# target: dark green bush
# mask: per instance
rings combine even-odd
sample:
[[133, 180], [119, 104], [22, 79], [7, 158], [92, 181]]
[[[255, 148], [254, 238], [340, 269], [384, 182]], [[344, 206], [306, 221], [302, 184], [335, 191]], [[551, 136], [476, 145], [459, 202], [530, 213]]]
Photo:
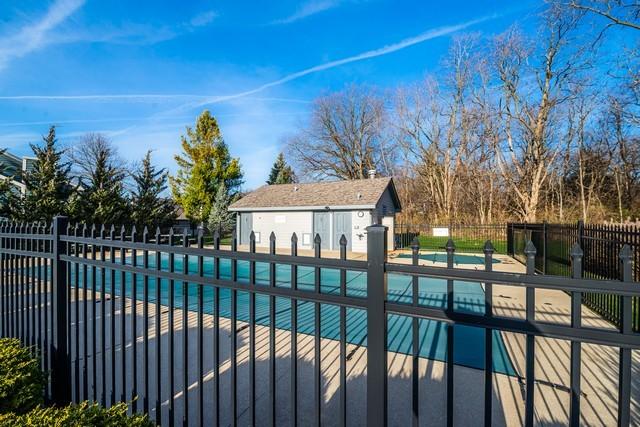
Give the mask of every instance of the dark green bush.
[[0, 413], [11, 412], [22, 414], [31, 410], [43, 402], [43, 393], [46, 377], [41, 371], [39, 359], [33, 356], [28, 348], [23, 347], [18, 339], [0, 338]]
[[27, 414], [17, 415], [12, 413], [0, 415], [0, 427], [36, 427], [45, 426], [68, 427], [85, 426], [108, 427], [149, 427], [153, 425], [146, 415], [127, 416], [127, 405], [122, 403], [106, 409], [95, 403], [82, 402], [82, 403], [59, 408], [55, 407], [38, 407]]

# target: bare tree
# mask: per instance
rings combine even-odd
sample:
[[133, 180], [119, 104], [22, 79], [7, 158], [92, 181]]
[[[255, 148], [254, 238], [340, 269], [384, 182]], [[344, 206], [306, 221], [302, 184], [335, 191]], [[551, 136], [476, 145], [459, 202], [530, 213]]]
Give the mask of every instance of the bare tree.
[[445, 60], [444, 67], [447, 72], [441, 83], [432, 77], [425, 79], [423, 83], [399, 90], [396, 97], [395, 108], [396, 116], [393, 121], [398, 141], [411, 154], [421, 189], [432, 207], [433, 221], [453, 221], [459, 212], [457, 205], [460, 200], [459, 181], [465, 160], [469, 158], [477, 146], [475, 119], [469, 100], [469, 94], [473, 81], [474, 70], [473, 61], [478, 38], [476, 35], [465, 35], [454, 39], [448, 55]]
[[367, 178], [369, 170], [376, 169], [380, 174], [391, 175], [392, 171], [394, 154], [388, 142], [383, 139], [383, 127], [385, 113], [384, 101], [373, 89], [356, 86], [352, 86], [342, 91], [322, 97], [315, 101], [309, 123], [288, 140], [288, 151], [302, 174], [310, 178], [323, 179], [358, 179]]
[[573, 0], [568, 4], [572, 8], [590, 13], [608, 20], [607, 28], [615, 25], [630, 28], [636, 30], [640, 30], [640, 3], [636, 0], [627, 1], [621, 0]]
[[543, 40], [537, 42], [535, 46], [524, 38], [519, 31], [512, 29], [496, 38], [495, 49], [495, 67], [502, 90], [499, 113], [503, 128], [503, 138], [496, 150], [496, 159], [502, 176], [513, 194], [516, 212], [523, 221], [536, 221], [545, 184], [561, 146], [555, 142], [559, 137], [558, 116], [559, 108], [569, 97], [568, 84], [581, 69], [580, 56], [582, 52], [573, 45], [570, 50], [566, 47], [573, 42], [572, 32], [576, 27], [579, 17], [551, 3], [544, 14]]

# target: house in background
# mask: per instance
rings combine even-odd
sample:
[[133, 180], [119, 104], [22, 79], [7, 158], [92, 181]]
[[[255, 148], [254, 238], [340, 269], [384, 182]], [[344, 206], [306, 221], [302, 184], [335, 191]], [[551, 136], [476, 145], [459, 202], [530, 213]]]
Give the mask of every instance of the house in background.
[[348, 243], [347, 250], [355, 252], [367, 252], [367, 239], [366, 228], [373, 224], [382, 224], [389, 227], [388, 244], [389, 251], [393, 249], [394, 240], [395, 214], [401, 211], [401, 205], [392, 177], [376, 178], [372, 176], [368, 179], [327, 182], [269, 185], [265, 185], [246, 195], [231, 205], [229, 210], [237, 214], [237, 229], [239, 245], [248, 245], [251, 231], [255, 232], [256, 246], [268, 247], [270, 233], [275, 232], [277, 247], [290, 247], [292, 232], [298, 236], [298, 246], [302, 249], [313, 249], [313, 239], [317, 233], [321, 238], [321, 248], [329, 250], [338, 250], [340, 237], [344, 234]]
[[0, 153], [0, 178], [9, 179], [16, 191], [24, 194], [26, 187], [23, 180], [24, 172], [30, 171], [36, 159], [33, 157], [19, 157], [6, 151], [4, 153]]

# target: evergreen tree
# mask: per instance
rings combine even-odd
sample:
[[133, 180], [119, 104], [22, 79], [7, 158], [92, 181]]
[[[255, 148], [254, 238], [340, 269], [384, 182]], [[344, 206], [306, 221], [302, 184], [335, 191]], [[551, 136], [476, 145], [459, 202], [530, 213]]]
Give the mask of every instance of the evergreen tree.
[[[0, 178], [0, 218], [12, 220], [21, 220], [21, 200], [20, 193], [11, 182], [15, 177], [7, 177], [5, 174], [5, 166], [0, 162], [0, 174], [4, 176]], [[0, 155], [5, 153], [7, 149], [0, 149]]]
[[84, 142], [79, 148], [74, 160], [81, 170], [79, 177], [79, 194], [72, 202], [74, 209], [73, 213], [77, 221], [98, 224], [114, 224], [128, 222], [128, 208], [124, 193], [124, 181], [126, 174], [124, 168], [120, 165], [114, 148], [103, 136], [91, 134], [86, 137]]
[[25, 172], [24, 181], [26, 188], [25, 194], [21, 200], [21, 218], [26, 221], [50, 221], [54, 216], [68, 214], [68, 203], [73, 190], [70, 181], [70, 164], [62, 160], [63, 151], [56, 149], [56, 137], [55, 126], [51, 126], [47, 135], [42, 137], [44, 143], [41, 147], [31, 143], [31, 148], [35, 156], [35, 160], [31, 169]]
[[220, 229], [223, 233], [231, 231], [235, 224], [235, 214], [229, 211], [228, 209], [233, 199], [228, 193], [225, 185], [222, 183], [218, 188], [215, 195], [207, 223], [207, 227], [211, 230]]
[[170, 224], [175, 218], [175, 211], [173, 202], [169, 199], [161, 195], [167, 188], [167, 174], [166, 169], [158, 169], [151, 163], [151, 151], [148, 151], [143, 159], [141, 164], [137, 171], [132, 175], [135, 185], [130, 198], [131, 216], [134, 223], [138, 226], [143, 227], [144, 225], [163, 226]]
[[265, 182], [269, 185], [278, 184], [286, 184], [293, 183], [297, 182], [297, 178], [292, 168], [286, 162], [283, 153], [280, 153], [277, 157], [271, 169], [268, 180]]
[[169, 178], [172, 195], [176, 203], [181, 206], [188, 218], [199, 223], [204, 223], [208, 220], [214, 200], [220, 186], [224, 184], [227, 194], [232, 197], [236, 195], [242, 182], [242, 175], [239, 160], [230, 156], [228, 148], [223, 139], [216, 120], [206, 109], [197, 119], [195, 129], [188, 127], [186, 136], [182, 136], [182, 154], [174, 156], [179, 168], [176, 175]]

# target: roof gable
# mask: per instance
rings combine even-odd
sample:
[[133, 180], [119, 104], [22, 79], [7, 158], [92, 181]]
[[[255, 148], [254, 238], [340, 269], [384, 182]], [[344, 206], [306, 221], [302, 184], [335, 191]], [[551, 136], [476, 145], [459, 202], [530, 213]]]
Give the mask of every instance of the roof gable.
[[400, 211], [400, 203], [391, 177], [383, 178], [294, 184], [265, 185], [249, 193], [231, 205], [229, 209], [233, 211], [268, 210], [299, 209], [331, 209], [350, 208], [373, 209], [384, 193], [388, 188], [396, 206], [396, 210]]

